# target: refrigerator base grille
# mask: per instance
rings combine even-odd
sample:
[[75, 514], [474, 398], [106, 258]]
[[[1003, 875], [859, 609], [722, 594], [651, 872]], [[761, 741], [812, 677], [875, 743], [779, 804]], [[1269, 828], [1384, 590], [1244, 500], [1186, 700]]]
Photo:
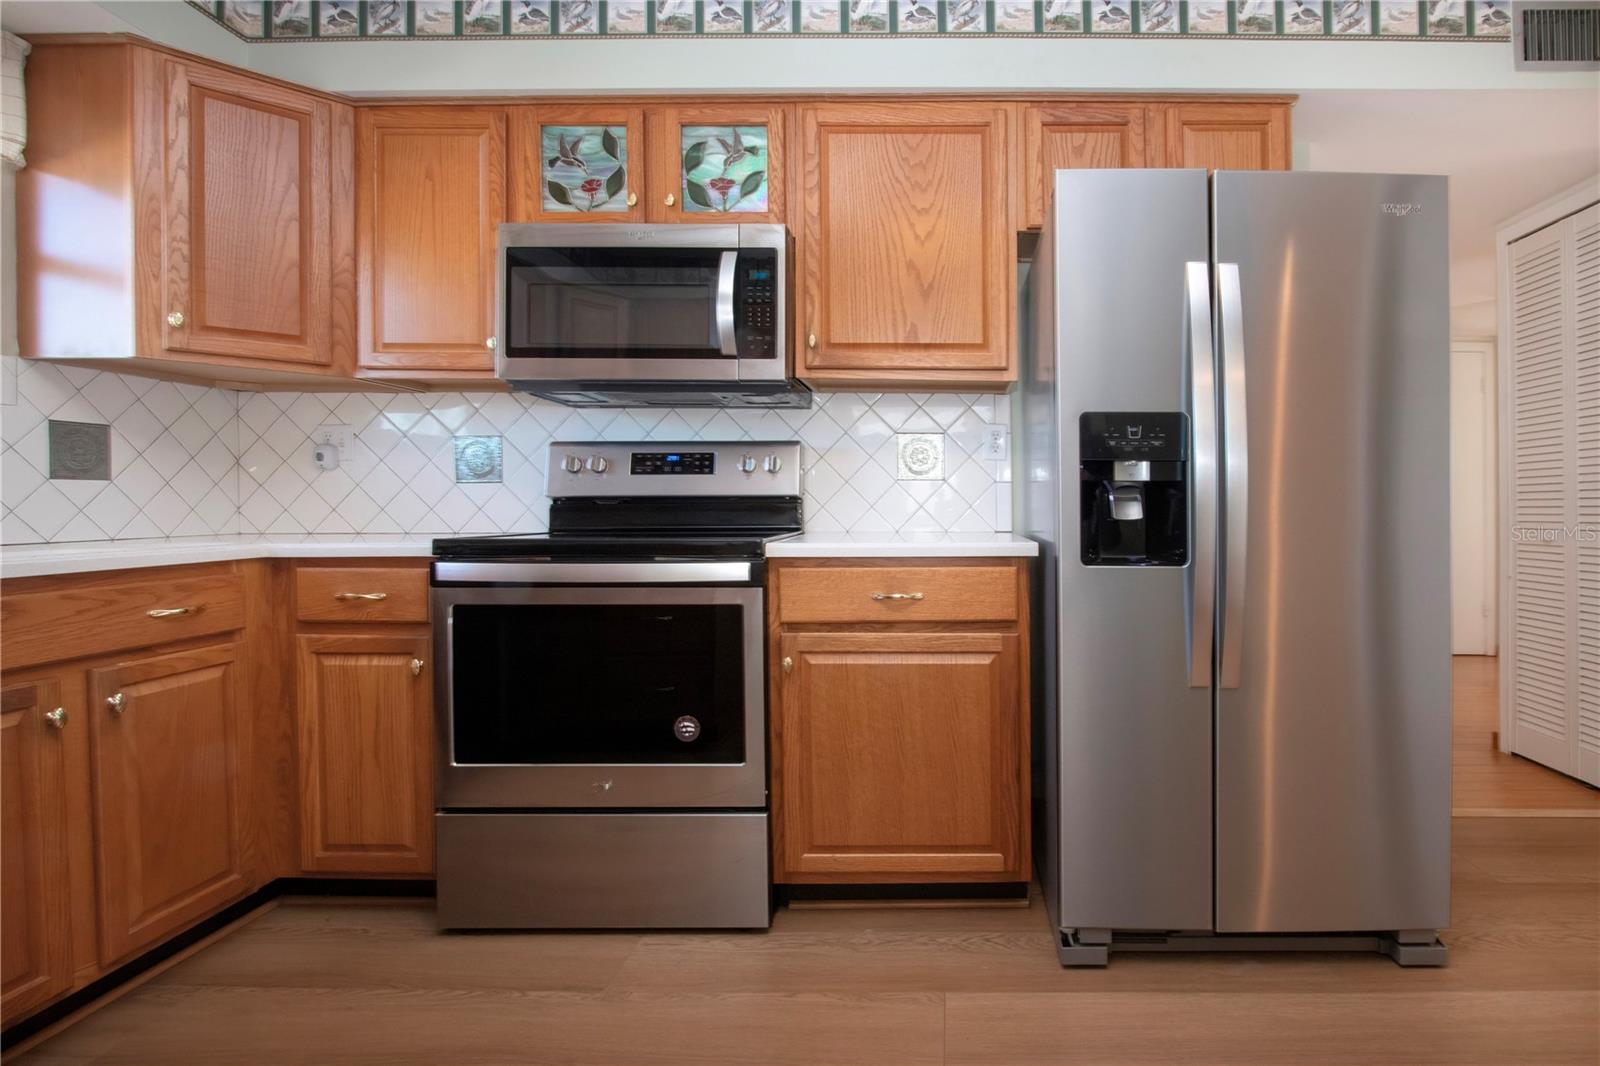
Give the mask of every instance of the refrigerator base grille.
[[1112, 932], [1107, 938], [1102, 930], [1085, 931], [1090, 939], [1081, 938], [1078, 930], [1062, 930], [1058, 938], [1058, 958], [1064, 967], [1106, 967], [1112, 952], [1346, 952], [1386, 954], [1402, 967], [1441, 967], [1447, 964], [1448, 948], [1431, 930], [1418, 937], [1415, 931], [1395, 932], [1320, 934], [1243, 934]]

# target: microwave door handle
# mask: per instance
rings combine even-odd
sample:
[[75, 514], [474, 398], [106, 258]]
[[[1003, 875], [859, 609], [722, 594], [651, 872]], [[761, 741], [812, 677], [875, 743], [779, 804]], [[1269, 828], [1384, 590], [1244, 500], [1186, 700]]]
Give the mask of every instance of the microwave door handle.
[[734, 316], [734, 286], [738, 254], [738, 250], [726, 250], [721, 252], [718, 280], [715, 314], [719, 349], [722, 355], [736, 357], [738, 353]]

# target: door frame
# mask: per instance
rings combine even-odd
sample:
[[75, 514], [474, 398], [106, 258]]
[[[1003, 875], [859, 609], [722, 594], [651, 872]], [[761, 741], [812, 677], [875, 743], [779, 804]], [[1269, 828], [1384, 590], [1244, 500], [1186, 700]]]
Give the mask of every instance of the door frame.
[[[1486, 624], [1486, 648], [1482, 651], [1457, 651], [1452, 612], [1452, 654], [1496, 656], [1499, 648], [1499, 577], [1501, 564], [1498, 531], [1499, 431], [1496, 344], [1494, 338], [1451, 338], [1452, 398], [1458, 356], [1470, 357], [1481, 372], [1479, 397], [1485, 417], [1481, 427], [1487, 438], [1481, 468], [1478, 472], [1482, 491], [1481, 534], [1487, 547], [1487, 573], [1481, 583]], [[1452, 562], [1457, 557], [1454, 544], [1456, 486], [1452, 484]], [[1452, 460], [1457, 442], [1452, 438]], [[1455, 410], [1452, 402], [1451, 416], [1454, 421]]]

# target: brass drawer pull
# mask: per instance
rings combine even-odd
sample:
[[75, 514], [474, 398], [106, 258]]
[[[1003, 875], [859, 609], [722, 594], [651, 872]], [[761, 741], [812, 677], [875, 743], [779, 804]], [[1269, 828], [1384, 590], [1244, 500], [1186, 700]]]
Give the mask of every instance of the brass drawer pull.
[[920, 601], [924, 599], [924, 594], [920, 592], [902, 593], [897, 592], [891, 593], [873, 592], [870, 598], [875, 601]]
[[341, 601], [367, 601], [376, 602], [386, 600], [389, 594], [382, 592], [365, 593], [343, 592], [335, 595], [335, 599]]
[[147, 616], [154, 619], [184, 616], [199, 612], [199, 607], [182, 607], [159, 609], [154, 609], [147, 611]]

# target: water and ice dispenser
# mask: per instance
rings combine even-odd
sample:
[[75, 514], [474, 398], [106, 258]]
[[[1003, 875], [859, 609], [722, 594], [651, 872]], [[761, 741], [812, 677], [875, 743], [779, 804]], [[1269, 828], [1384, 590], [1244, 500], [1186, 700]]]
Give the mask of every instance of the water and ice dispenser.
[[1080, 560], [1087, 566], [1183, 566], [1188, 562], [1187, 473], [1187, 417], [1179, 412], [1084, 412], [1079, 418], [1080, 494]]

